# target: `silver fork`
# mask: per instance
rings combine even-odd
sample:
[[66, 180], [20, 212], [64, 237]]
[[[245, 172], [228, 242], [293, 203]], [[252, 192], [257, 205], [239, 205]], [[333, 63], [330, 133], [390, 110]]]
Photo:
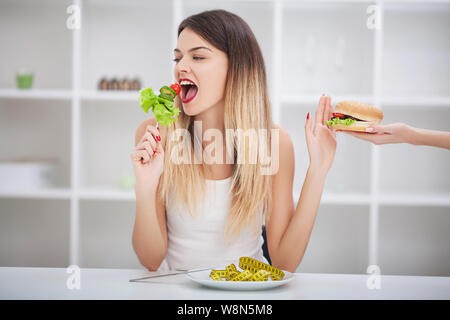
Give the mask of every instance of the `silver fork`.
[[153, 275], [148, 276], [140, 278], [134, 279], [129, 280], [129, 282], [138, 282], [138, 281], [147, 279], [154, 278], [169, 276], [174, 275], [185, 274], [189, 273], [203, 271], [212, 269], [209, 267], [207, 268], [196, 269], [182, 270], [176, 270], [172, 272], [163, 274]]

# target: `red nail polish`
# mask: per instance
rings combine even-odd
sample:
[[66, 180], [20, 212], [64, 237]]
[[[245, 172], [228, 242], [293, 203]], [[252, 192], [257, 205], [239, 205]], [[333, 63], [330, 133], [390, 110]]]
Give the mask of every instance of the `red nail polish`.
[[307, 115], [307, 120], [309, 120], [309, 111]]
[[157, 136], [158, 141], [161, 141], [161, 137], [159, 136]]

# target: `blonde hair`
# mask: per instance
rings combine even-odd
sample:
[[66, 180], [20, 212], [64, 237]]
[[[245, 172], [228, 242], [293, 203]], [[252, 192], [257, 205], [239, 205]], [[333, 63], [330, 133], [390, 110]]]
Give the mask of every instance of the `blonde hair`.
[[[179, 25], [178, 36], [184, 28], [189, 28], [219, 49], [227, 54], [229, 64], [225, 94], [224, 124], [225, 130], [230, 129], [235, 133], [237, 129], [262, 131], [267, 132], [266, 145], [270, 146], [272, 125], [270, 101], [268, 95], [266, 73], [263, 57], [255, 36], [246, 22], [236, 15], [223, 10], [212, 10], [188, 17]], [[272, 197], [272, 175], [261, 175], [259, 162], [250, 164], [246, 156], [245, 139], [239, 134], [232, 137], [231, 144], [227, 140], [227, 150], [234, 152], [233, 173], [231, 187], [231, 207], [224, 234], [226, 242], [233, 241], [244, 227], [253, 227], [254, 236], [260, 235], [263, 216], [271, 213]], [[198, 134], [193, 131], [194, 118], [185, 114], [179, 96], [175, 99], [175, 104], [181, 111], [177, 121], [168, 129], [165, 150], [164, 171], [160, 179], [157, 195], [170, 206], [175, 205], [179, 208], [184, 204], [193, 218], [200, 201], [204, 198], [206, 186], [204, 166], [193, 162], [177, 164], [172, 161], [171, 155], [176, 145], [179, 149], [180, 143], [171, 138], [176, 134], [176, 129], [184, 129], [189, 131], [191, 139], [184, 139], [183, 152], [188, 155], [192, 155]], [[168, 203], [169, 191], [173, 191], [173, 203]], [[243, 163], [236, 162], [237, 157], [244, 155]]]

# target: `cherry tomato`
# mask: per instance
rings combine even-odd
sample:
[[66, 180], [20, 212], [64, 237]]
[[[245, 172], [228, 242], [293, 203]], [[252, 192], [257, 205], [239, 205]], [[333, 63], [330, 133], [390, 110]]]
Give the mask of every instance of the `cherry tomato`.
[[345, 117], [345, 115], [340, 113], [333, 113], [331, 114], [335, 117], [342, 118], [340, 117]]
[[176, 92], [177, 96], [181, 91], [181, 86], [179, 84], [175, 83], [176, 84], [173, 84], [169, 87], [172, 89]]

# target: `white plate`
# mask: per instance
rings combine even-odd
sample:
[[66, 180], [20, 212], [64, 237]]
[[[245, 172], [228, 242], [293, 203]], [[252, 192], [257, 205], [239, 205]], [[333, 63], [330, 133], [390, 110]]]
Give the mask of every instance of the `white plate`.
[[278, 287], [283, 285], [291, 281], [295, 277], [292, 273], [283, 270], [285, 276], [283, 280], [276, 281], [272, 281], [269, 276], [268, 281], [218, 281], [214, 280], [209, 277], [211, 270], [202, 271], [187, 273], [187, 277], [193, 281], [200, 284], [205, 286], [219, 289], [232, 290], [263, 290]]

